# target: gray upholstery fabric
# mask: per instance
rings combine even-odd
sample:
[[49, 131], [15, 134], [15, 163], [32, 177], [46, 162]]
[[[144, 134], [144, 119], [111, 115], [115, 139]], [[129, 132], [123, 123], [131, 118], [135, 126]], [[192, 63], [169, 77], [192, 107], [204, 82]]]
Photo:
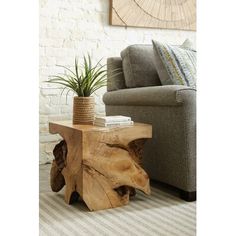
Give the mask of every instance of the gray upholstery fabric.
[[121, 52], [121, 55], [124, 73], [126, 87], [130, 88], [137, 87], [154, 86], [161, 85], [154, 63], [154, 54], [153, 50], [152, 45], [133, 45], [129, 46]]
[[107, 59], [107, 71], [108, 75], [107, 84], [107, 91], [111, 91], [121, 89], [126, 88], [125, 83], [125, 81], [122, 66], [122, 61], [120, 57], [113, 57]]
[[153, 135], [152, 139], [148, 140], [145, 145], [143, 164], [145, 169], [149, 175], [151, 179], [158, 180], [176, 187], [185, 191], [191, 192], [196, 191], [196, 90], [189, 87], [178, 85], [170, 85], [168, 86], [156, 86], [150, 87], [122, 89], [105, 93], [103, 99], [106, 109], [106, 115], [122, 115], [131, 116], [134, 121], [139, 122], [148, 123], [152, 125], [153, 129]]
[[[193, 99], [192, 102], [188, 102], [184, 103], [180, 106], [140, 106], [127, 104], [126, 106], [122, 105], [106, 105], [106, 115], [122, 115], [131, 116], [134, 121], [151, 124], [153, 128], [153, 137], [146, 142], [143, 157], [143, 165], [150, 178], [156, 180], [169, 184], [185, 191], [191, 192], [196, 191], [196, 136], [196, 117], [195, 102]], [[181, 91], [179, 96], [185, 100], [192, 91], [186, 90], [188, 91]]]
[[[111, 93], [107, 93], [103, 95], [103, 100], [106, 105], [113, 105], [136, 106], [179, 106], [186, 102], [190, 102], [195, 99], [195, 89], [186, 86], [176, 85], [170, 85], [168, 86], [156, 86], [139, 88], [125, 89], [115, 91]], [[180, 95], [184, 93], [189, 94], [187, 98]]]

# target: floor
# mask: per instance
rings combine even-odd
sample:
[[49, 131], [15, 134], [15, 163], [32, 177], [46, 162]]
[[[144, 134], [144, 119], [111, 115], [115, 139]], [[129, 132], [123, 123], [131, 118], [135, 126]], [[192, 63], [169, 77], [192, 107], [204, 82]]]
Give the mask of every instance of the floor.
[[135, 197], [128, 205], [118, 208], [114, 208], [102, 211], [90, 212], [85, 204], [80, 201], [70, 205], [64, 203], [64, 188], [58, 193], [51, 192], [50, 183], [50, 172], [51, 164], [39, 165], [39, 188], [40, 192], [39, 205], [39, 222], [40, 236], [64, 236], [79, 235], [84, 236], [103, 235], [122, 235], [127, 236], [134, 235], [141, 236], [145, 235], [150, 236], [156, 235], [169, 236], [196, 236], [196, 202], [186, 202], [180, 199], [176, 190], [159, 183], [151, 182], [152, 189], [152, 193], [149, 197], [139, 191]]
[[42, 193], [48, 192], [52, 192], [50, 186], [50, 172], [51, 164], [45, 164], [43, 165], [39, 165], [39, 192]]

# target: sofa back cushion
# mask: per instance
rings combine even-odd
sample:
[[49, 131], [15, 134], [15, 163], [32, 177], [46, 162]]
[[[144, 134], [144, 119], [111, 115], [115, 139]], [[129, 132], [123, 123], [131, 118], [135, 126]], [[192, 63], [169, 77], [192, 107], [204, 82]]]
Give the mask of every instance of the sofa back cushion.
[[125, 84], [125, 80], [122, 65], [122, 59], [119, 57], [111, 57], [107, 59], [107, 91], [112, 91], [126, 88]]
[[161, 83], [156, 70], [154, 62], [155, 61], [153, 49], [152, 45], [132, 45], [130, 46], [129, 46], [121, 52], [121, 54], [123, 69], [125, 80], [126, 87], [131, 88], [139, 87], [156, 86], [161, 85]]

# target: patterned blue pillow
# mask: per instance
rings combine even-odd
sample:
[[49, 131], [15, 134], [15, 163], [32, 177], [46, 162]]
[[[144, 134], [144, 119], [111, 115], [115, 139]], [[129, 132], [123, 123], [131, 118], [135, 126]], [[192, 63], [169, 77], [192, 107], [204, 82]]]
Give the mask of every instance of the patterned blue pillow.
[[196, 52], [190, 45], [189, 41], [185, 41], [182, 46], [175, 46], [163, 43], [158, 42], [153, 40], [152, 43], [153, 43], [154, 53], [156, 59], [155, 64], [157, 71], [161, 81], [162, 85], [183, 85], [192, 87], [196, 87]]

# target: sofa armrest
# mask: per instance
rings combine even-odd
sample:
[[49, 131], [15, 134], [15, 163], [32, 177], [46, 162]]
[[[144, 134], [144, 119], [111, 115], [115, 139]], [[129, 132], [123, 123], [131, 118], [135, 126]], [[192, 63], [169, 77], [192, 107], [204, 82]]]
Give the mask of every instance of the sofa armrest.
[[106, 105], [110, 105], [141, 106], [179, 106], [186, 103], [195, 103], [196, 97], [196, 89], [185, 86], [177, 85], [168, 85], [164, 86], [156, 86], [136, 88], [127, 89], [123, 89], [115, 91], [104, 93], [103, 100]]

